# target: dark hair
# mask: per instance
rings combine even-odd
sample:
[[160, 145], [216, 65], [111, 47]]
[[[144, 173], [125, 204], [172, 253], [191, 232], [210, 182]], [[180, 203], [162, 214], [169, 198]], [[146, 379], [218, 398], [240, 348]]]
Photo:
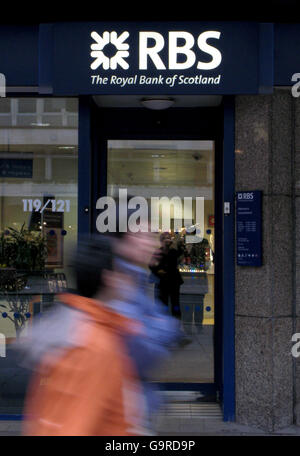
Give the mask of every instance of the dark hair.
[[106, 236], [98, 234], [100, 235], [92, 235], [83, 237], [79, 240], [77, 248], [73, 255], [71, 266], [73, 267], [75, 275], [77, 293], [82, 296], [88, 297], [92, 297], [103, 288], [103, 270], [113, 270], [113, 255], [111, 241]]
[[163, 242], [166, 237], [171, 237], [171, 234], [170, 233], [166, 231], [166, 232], [161, 233], [160, 238], [160, 242]]

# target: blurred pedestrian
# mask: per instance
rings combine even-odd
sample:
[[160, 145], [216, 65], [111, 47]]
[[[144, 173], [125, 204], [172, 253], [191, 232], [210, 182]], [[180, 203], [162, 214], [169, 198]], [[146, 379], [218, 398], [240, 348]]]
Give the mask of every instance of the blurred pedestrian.
[[174, 243], [170, 233], [166, 232], [161, 234], [160, 239], [161, 246], [154, 253], [150, 261], [149, 268], [156, 279], [155, 286], [155, 293], [156, 299], [158, 299], [168, 307], [170, 301], [172, 315], [180, 319], [181, 318], [180, 299], [180, 287], [183, 283], [183, 280], [179, 271], [178, 265], [180, 259], [184, 253], [183, 245], [180, 242]]
[[[108, 308], [107, 303], [120, 298], [120, 292], [130, 287], [129, 276], [115, 270], [110, 241], [102, 236], [80, 242], [73, 265], [77, 284], [77, 292], [60, 295], [61, 304], [57, 308], [57, 317], [64, 317], [64, 321], [56, 322], [54, 312], [51, 317], [45, 316], [36, 332], [23, 347], [24, 362], [33, 367], [35, 371], [30, 385], [26, 401], [23, 434], [46, 436], [138, 435], [145, 433], [142, 427], [144, 420], [144, 398], [137, 372], [124, 344], [124, 336], [139, 333], [139, 325]], [[36, 353], [35, 344], [39, 345], [43, 348]], [[53, 330], [56, 326], [59, 330], [57, 335]], [[60, 329], [65, 325], [64, 335]]]
[[148, 277], [149, 277], [148, 265], [155, 245], [155, 234], [146, 227], [141, 227], [141, 231], [134, 233], [128, 231], [123, 233], [118, 231], [114, 236], [114, 249], [116, 256], [117, 269], [132, 277], [131, 286], [123, 290], [121, 298], [109, 302], [112, 308], [141, 325], [141, 331], [137, 334], [127, 334], [126, 339], [130, 355], [136, 366], [144, 387], [145, 403], [148, 411], [144, 425], [150, 433], [154, 433], [150, 422], [153, 414], [161, 404], [155, 388], [149, 381], [152, 371], [169, 357], [172, 349], [181, 337], [179, 322], [171, 316], [159, 301], [154, 301], [150, 294]]

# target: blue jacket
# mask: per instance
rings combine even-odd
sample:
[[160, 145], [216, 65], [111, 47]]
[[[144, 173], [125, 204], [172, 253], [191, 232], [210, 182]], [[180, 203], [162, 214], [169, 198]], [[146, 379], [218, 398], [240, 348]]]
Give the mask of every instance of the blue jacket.
[[[142, 380], [146, 381], [150, 370], [168, 357], [170, 353], [170, 349], [180, 337], [179, 321], [167, 313], [168, 309], [158, 301], [151, 298], [147, 292], [147, 287], [149, 287], [149, 281], [147, 272], [143, 269], [135, 265], [129, 263], [122, 260], [118, 260], [118, 267], [124, 272], [131, 275], [134, 279], [136, 286], [123, 292], [123, 299], [121, 300], [110, 302], [110, 306], [116, 311], [125, 316], [141, 323], [144, 331], [139, 335], [135, 335], [127, 336], [126, 344], [128, 348], [129, 354], [135, 362], [139, 375]], [[157, 403], [150, 390], [153, 390], [149, 384], [145, 384], [148, 406], [150, 402], [152, 409]]]

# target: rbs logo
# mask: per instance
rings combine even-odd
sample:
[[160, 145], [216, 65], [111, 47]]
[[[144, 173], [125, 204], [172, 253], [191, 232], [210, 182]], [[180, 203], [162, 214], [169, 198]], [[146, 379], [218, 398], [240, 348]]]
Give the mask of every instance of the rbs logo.
[[[187, 69], [193, 66], [196, 61], [196, 53], [192, 50], [195, 44], [195, 40], [192, 34], [184, 31], [173, 31], [169, 32], [168, 47], [169, 54], [168, 65], [168, 69], [172, 70], [183, 69]], [[162, 35], [156, 32], [140, 32], [139, 53], [139, 69], [144, 70], [148, 70], [148, 62], [150, 58], [158, 70], [165, 70], [166, 66], [159, 55], [165, 45], [165, 41]], [[206, 70], [212, 70], [220, 65], [222, 58], [220, 51], [206, 42], [210, 38], [219, 39], [221, 34], [219, 31], [207, 31], [202, 33], [198, 36], [197, 43], [199, 49], [206, 53], [211, 55], [212, 58], [210, 62], [197, 61], [197, 69]], [[178, 57], [181, 53], [184, 55], [185, 61], [183, 62], [178, 62]], [[154, 40], [155, 45], [151, 47], [149, 45], [149, 39]], [[184, 43], [179, 46], [179, 40], [180, 40]]]
[[[168, 34], [168, 43], [166, 44], [163, 35], [157, 32], [149, 31], [139, 32], [139, 70], [147, 70], [150, 60], [157, 70], [182, 70], [190, 68], [196, 64], [198, 70], [212, 70], [218, 67], [222, 60], [222, 54], [216, 47], [206, 42], [211, 39], [219, 40], [221, 35], [220, 31], [206, 31], [201, 33], [197, 38], [197, 45], [194, 37], [191, 33], [183, 31], [170, 31]], [[129, 32], [125, 31], [118, 37], [116, 32], [103, 32], [102, 38], [97, 32], [93, 31], [90, 36], [96, 41], [91, 46], [91, 57], [95, 59], [91, 65], [92, 71], [102, 65], [104, 70], [111, 69], [116, 69], [119, 65], [125, 70], [129, 69], [129, 64], [125, 59], [129, 57], [129, 44], [125, 42], [129, 36]], [[197, 48], [210, 56], [210, 60], [204, 62], [198, 59], [196, 54]], [[115, 53], [112, 57], [108, 57], [105, 53], [104, 48], [109, 43], [115, 47]], [[168, 62], [162, 60], [161, 52], [168, 45]]]

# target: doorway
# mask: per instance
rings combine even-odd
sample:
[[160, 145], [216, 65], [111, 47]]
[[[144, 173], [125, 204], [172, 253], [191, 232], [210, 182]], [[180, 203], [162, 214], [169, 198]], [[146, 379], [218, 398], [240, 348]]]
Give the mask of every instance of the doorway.
[[[91, 227], [95, 230], [97, 217], [96, 202], [100, 196], [115, 196], [119, 188], [126, 188], [131, 196], [142, 196], [148, 200], [152, 197], [182, 197], [203, 198], [203, 235], [200, 242], [187, 242], [187, 228], [183, 223], [179, 224], [173, 209], [170, 214], [170, 233], [173, 241], [182, 241], [183, 251], [177, 265], [184, 283], [180, 287], [179, 303], [182, 327], [186, 335], [186, 343], [174, 351], [168, 363], [158, 371], [154, 372], [151, 380], [166, 390], [197, 391], [203, 396], [213, 400], [222, 396], [222, 197], [222, 171], [223, 163], [222, 144], [223, 112], [222, 107], [206, 108], [173, 108], [166, 111], [151, 111], [144, 108], [100, 108], [93, 104], [91, 111], [92, 152], [91, 163], [92, 174], [91, 191], [92, 200], [91, 209]], [[157, 239], [159, 246], [159, 236], [163, 230], [161, 226]], [[168, 306], [172, 313], [172, 304], [169, 299]], [[150, 292], [154, 295], [154, 283]], [[163, 206], [159, 212], [164, 212]]]

